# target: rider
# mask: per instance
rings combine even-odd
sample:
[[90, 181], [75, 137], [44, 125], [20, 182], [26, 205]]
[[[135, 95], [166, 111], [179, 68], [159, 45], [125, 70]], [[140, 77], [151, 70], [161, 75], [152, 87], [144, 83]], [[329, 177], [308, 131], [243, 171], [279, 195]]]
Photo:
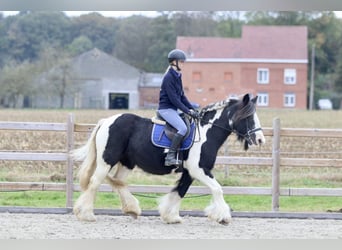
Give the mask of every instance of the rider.
[[178, 109], [196, 119], [200, 118], [198, 112], [194, 109], [192, 105], [188, 100], [184, 93], [183, 88], [181, 74], [181, 68], [186, 59], [186, 55], [183, 51], [178, 49], [175, 49], [169, 52], [168, 57], [169, 66], [166, 71], [163, 79], [160, 91], [158, 112], [160, 116], [164, 119], [175, 128], [177, 132], [172, 140], [170, 148], [165, 158], [165, 166], [178, 165], [182, 163], [180, 160], [176, 159], [176, 153], [187, 131], [187, 127], [177, 111]]

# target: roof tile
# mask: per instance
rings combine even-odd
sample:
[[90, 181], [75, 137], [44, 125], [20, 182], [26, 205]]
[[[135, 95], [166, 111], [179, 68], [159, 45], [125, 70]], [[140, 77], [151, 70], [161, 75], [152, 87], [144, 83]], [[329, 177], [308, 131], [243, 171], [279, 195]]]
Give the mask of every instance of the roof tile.
[[271, 59], [307, 59], [308, 55], [307, 48], [307, 38], [308, 34], [306, 26], [243, 26], [241, 38], [204, 37], [177, 37], [177, 48], [184, 50], [188, 54], [189, 58], [236, 58]]

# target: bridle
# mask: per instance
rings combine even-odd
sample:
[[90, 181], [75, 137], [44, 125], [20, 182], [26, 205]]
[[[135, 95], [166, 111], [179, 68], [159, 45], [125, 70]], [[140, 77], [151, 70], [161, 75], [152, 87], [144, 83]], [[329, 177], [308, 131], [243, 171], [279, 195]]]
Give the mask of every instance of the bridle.
[[[263, 131], [261, 127], [255, 128], [248, 130], [247, 131], [245, 134], [243, 134], [232, 128], [233, 127], [233, 123], [229, 124], [229, 128], [224, 127], [216, 124], [213, 122], [208, 121], [210, 120], [204, 120], [201, 116], [200, 118], [196, 120], [196, 126], [198, 129], [199, 137], [199, 141], [201, 141], [201, 137], [198, 123], [200, 122], [198, 121], [202, 121], [211, 125], [222, 129], [229, 132], [234, 133], [246, 140], [249, 145], [252, 145], [253, 143], [251, 136], [257, 132], [259, 131]], [[247, 124], [247, 129], [248, 127], [248, 122]]]

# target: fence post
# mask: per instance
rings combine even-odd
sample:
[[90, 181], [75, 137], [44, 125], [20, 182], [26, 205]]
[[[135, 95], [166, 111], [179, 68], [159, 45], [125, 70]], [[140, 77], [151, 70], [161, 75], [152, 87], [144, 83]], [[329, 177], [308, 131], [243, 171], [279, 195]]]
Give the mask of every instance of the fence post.
[[279, 211], [279, 206], [280, 184], [280, 119], [278, 118], [274, 118], [273, 121], [273, 135], [272, 154], [272, 158], [273, 162], [272, 169], [272, 211]]
[[70, 155], [70, 153], [74, 148], [74, 117], [72, 113], [68, 113], [67, 126], [67, 151], [68, 157], [67, 155], [66, 172], [66, 207], [70, 209], [73, 205], [73, 161]]

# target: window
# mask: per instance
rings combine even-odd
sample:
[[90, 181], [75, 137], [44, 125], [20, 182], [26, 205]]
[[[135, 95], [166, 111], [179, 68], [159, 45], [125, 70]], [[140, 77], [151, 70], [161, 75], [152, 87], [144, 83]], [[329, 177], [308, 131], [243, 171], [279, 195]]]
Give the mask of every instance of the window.
[[287, 84], [295, 84], [296, 82], [296, 69], [285, 69], [284, 72], [284, 83]]
[[291, 93], [288, 93], [284, 94], [284, 107], [295, 107], [295, 100], [296, 102], [295, 94]]
[[257, 105], [260, 106], [268, 106], [269, 104], [269, 97], [268, 93], [258, 93], [257, 96], [258, 94]]
[[201, 72], [196, 71], [192, 73], [192, 81], [195, 82], [200, 82], [202, 80], [202, 76]]
[[269, 69], [262, 68], [258, 68], [257, 73], [257, 83], [262, 84], [268, 84], [269, 82]]

